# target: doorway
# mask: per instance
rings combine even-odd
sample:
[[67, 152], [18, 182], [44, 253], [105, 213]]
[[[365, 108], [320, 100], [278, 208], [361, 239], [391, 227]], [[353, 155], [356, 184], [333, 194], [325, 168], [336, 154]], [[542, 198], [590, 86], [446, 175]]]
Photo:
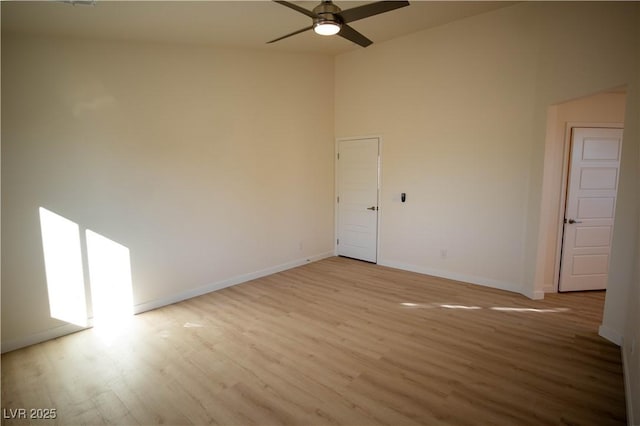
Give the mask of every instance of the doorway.
[[336, 252], [339, 256], [343, 256], [375, 263], [377, 262], [379, 203], [379, 138], [363, 138], [361, 139], [342, 139], [337, 142], [336, 169]]
[[543, 298], [545, 293], [555, 293], [559, 291], [559, 284], [565, 213], [571, 141], [571, 132], [573, 128], [623, 128], [626, 108], [626, 89], [622, 87], [551, 105], [547, 111], [547, 132], [545, 140], [542, 191], [540, 210], [540, 222], [535, 282], [534, 297]]

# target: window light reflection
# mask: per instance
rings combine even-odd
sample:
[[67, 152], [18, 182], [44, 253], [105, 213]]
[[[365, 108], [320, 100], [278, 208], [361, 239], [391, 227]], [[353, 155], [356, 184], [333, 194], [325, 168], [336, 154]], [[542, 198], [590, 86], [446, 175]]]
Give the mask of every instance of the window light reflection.
[[39, 211], [47, 287], [49, 301], [50, 317], [83, 327], [87, 327], [87, 315], [85, 289], [82, 260], [79, 225], [40, 206]]
[[[39, 211], [50, 314], [53, 318], [84, 327], [88, 326], [88, 313], [80, 228], [78, 224], [41, 206]], [[123, 329], [133, 314], [132, 284], [129, 249], [93, 231], [86, 230], [86, 251], [88, 263], [93, 315], [93, 324], [108, 343]]]
[[484, 308], [480, 306], [472, 305], [467, 305], [448, 303], [434, 303], [424, 304], [409, 302], [401, 302], [400, 305], [404, 307], [413, 308], [434, 308], [432, 307], [457, 310], [478, 310], [487, 309], [495, 311], [508, 312], [519, 312], [524, 313], [528, 312], [539, 313], [558, 313], [570, 311], [570, 309], [562, 307], [554, 308], [537, 308], [515, 307], [503, 307], [497, 306]]
[[106, 343], [110, 344], [116, 336], [126, 328], [133, 313], [132, 285], [129, 249], [126, 247], [88, 229], [86, 234], [93, 317], [96, 330]]

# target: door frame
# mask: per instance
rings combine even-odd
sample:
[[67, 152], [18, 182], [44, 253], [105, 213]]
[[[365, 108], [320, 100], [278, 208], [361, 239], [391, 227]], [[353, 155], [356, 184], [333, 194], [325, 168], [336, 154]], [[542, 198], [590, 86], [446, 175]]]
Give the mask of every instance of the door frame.
[[563, 245], [564, 223], [566, 208], [568, 185], [568, 181], [570, 170], [572, 135], [573, 128], [594, 128], [617, 129], [624, 129], [624, 123], [610, 123], [588, 122], [566, 122], [563, 145], [563, 166], [560, 197], [560, 207], [557, 219], [556, 252], [554, 270], [553, 292], [559, 293], [560, 271]]
[[337, 138], [335, 141], [334, 150], [334, 236], [334, 256], [338, 256], [338, 244], [337, 244], [339, 228], [339, 208], [337, 200], [339, 193], [339, 172], [338, 157], [340, 142], [347, 141], [367, 139], [378, 139], [377, 186], [377, 203], [378, 207], [377, 214], [376, 239], [376, 264], [379, 264], [381, 244], [380, 232], [383, 213], [383, 209], [381, 196], [382, 190], [382, 158], [383, 140], [380, 135], [369, 135], [367, 136], [357, 136]]

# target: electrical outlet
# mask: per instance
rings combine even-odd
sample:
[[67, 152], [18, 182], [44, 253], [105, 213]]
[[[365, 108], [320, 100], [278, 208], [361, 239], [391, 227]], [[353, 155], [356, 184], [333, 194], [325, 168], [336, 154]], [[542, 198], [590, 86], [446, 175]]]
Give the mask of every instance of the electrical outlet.
[[442, 249], [440, 252], [440, 256], [442, 259], [446, 259], [448, 255], [448, 251], [446, 249]]

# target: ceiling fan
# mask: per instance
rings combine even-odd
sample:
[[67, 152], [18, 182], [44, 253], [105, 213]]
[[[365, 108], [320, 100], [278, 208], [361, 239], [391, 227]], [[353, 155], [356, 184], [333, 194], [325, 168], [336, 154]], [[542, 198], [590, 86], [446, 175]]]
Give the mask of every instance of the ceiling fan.
[[320, 4], [311, 11], [290, 2], [273, 0], [274, 2], [290, 8], [313, 19], [313, 25], [304, 28], [286, 35], [267, 42], [272, 43], [312, 29], [318, 34], [323, 35], [338, 35], [363, 47], [367, 47], [373, 42], [347, 24], [358, 20], [404, 7], [409, 5], [409, 1], [380, 1], [345, 10], [341, 9], [330, 0], [322, 0]]

